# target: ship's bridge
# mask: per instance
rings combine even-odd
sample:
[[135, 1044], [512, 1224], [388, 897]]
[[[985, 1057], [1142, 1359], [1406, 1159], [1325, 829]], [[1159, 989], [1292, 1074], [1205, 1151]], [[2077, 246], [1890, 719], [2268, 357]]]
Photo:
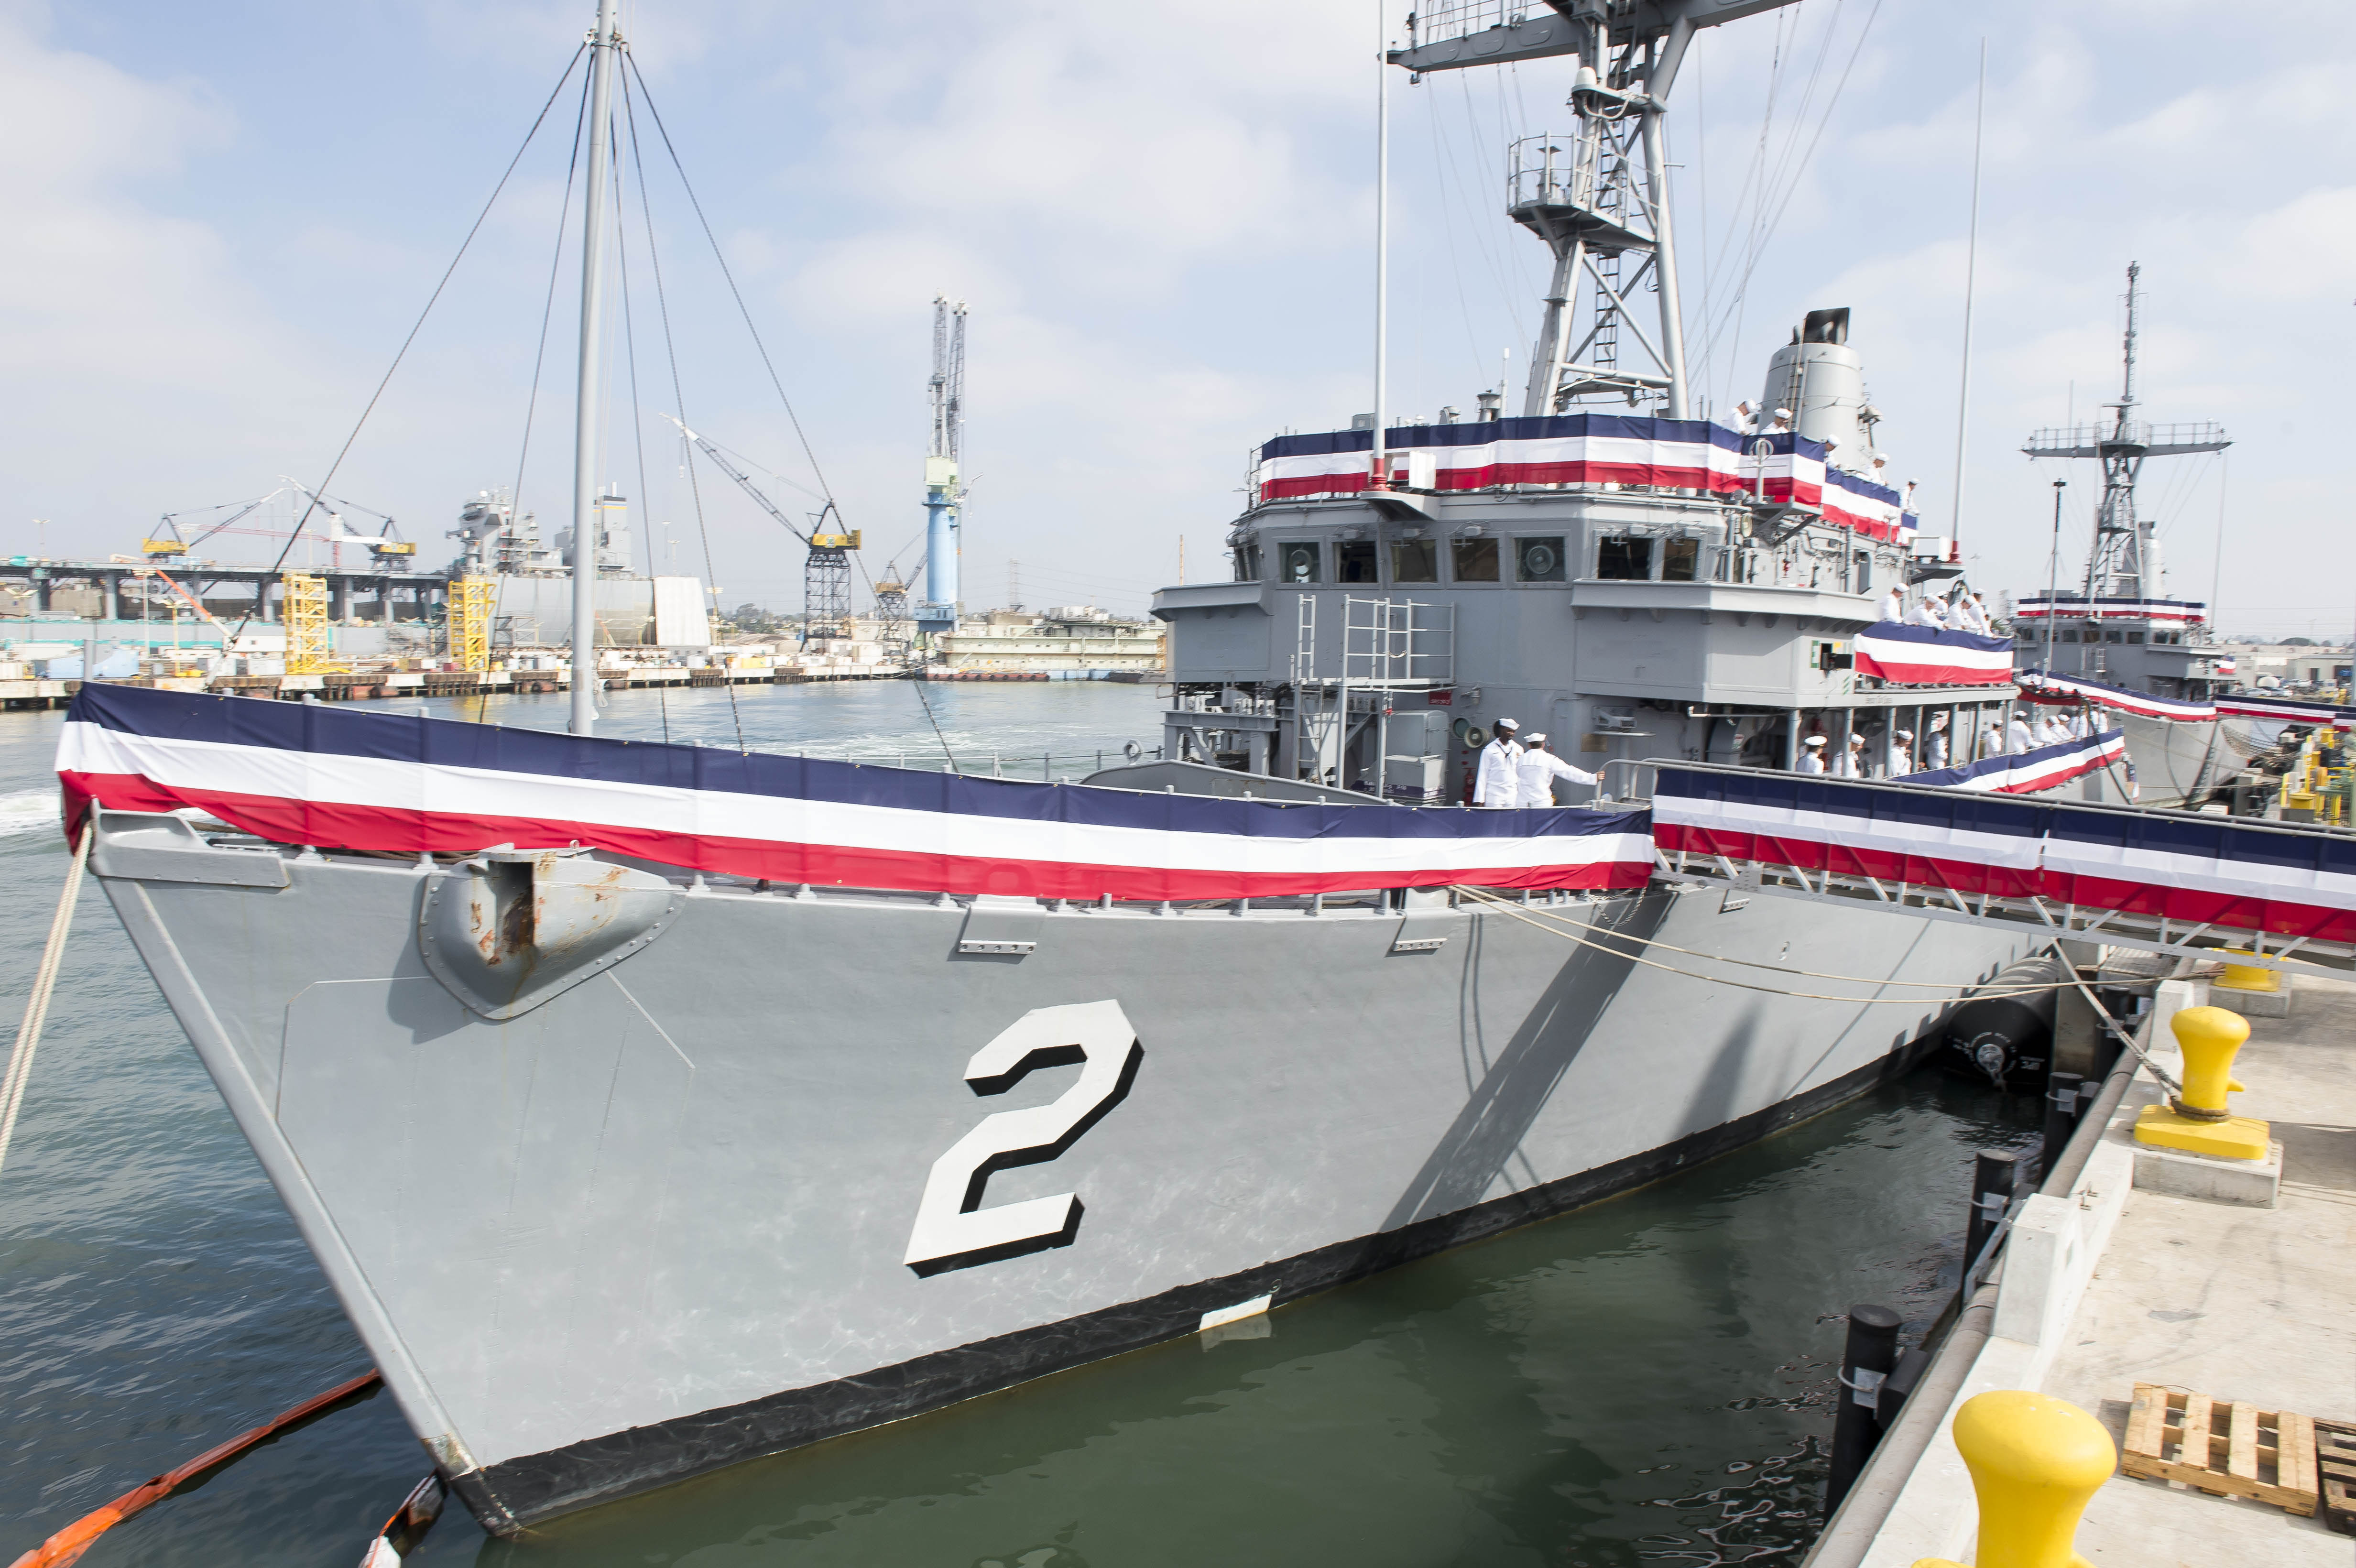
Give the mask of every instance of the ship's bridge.
[[[1153, 612], [1172, 626], [1171, 754], [1376, 793], [1454, 797], [1458, 772], [1499, 718], [1513, 717], [1590, 771], [1601, 761], [1671, 751], [1787, 766], [1804, 735], [1923, 730], [1922, 709], [1950, 705], [1944, 688], [1890, 686], [1857, 674], [1851, 640], [1878, 619], [1882, 594], [1914, 577], [1913, 523], [1896, 492], [1826, 465], [1824, 444], [1783, 432], [1753, 436], [1700, 421], [1579, 415], [1396, 427], [1386, 435], [1389, 487], [1371, 487], [1371, 430], [1277, 437], [1256, 453], [1249, 508], [1228, 534], [1234, 581], [1163, 589]], [[1957, 699], [1986, 707], [1993, 696], [1981, 682]]]

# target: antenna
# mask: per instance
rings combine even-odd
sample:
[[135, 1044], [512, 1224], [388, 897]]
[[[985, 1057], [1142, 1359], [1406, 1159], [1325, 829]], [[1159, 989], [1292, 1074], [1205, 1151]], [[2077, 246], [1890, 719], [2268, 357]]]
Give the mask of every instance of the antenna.
[[2096, 459], [2104, 465], [2104, 491], [2097, 505], [2095, 542], [2088, 560], [2084, 593], [2089, 602], [2108, 598], [2134, 601], [2158, 596], [2162, 573], [2155, 522], [2138, 515], [2135, 495], [2142, 465], [2147, 457], [2223, 452], [2231, 443], [2219, 422], [2206, 421], [2158, 426], [2136, 419], [2135, 369], [2139, 323], [2139, 262], [2128, 265], [2122, 392], [2111, 421], [2035, 431], [2021, 450], [2031, 457]]

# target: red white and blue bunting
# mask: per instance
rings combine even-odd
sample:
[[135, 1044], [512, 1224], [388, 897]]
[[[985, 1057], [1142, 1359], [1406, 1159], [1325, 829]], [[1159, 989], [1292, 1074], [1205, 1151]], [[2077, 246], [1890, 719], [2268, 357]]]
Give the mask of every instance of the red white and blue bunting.
[[2213, 721], [2220, 710], [2214, 704], [2162, 698], [2084, 678], [2023, 670], [2014, 677], [2023, 699], [2036, 703], [2064, 706], [2093, 705], [2150, 719], [2177, 722]]
[[191, 807], [275, 842], [359, 850], [464, 853], [509, 843], [522, 850], [579, 844], [676, 867], [783, 882], [1074, 899], [1217, 899], [1460, 883], [1514, 889], [1643, 888], [1655, 863], [1644, 813], [1565, 809], [1495, 810], [1276, 803], [1013, 782], [795, 757], [571, 736], [346, 709], [93, 684], [82, 686], [67, 715], [58, 757], [70, 832], [90, 805], [157, 812]]
[[[1825, 444], [1784, 433], [1748, 436], [1704, 421], [1587, 414], [1393, 428], [1384, 440], [1393, 484], [1424, 489], [1467, 490], [1510, 485], [1614, 485], [1633, 488], [1695, 490], [1715, 495], [1752, 494], [1766, 501], [1821, 511], [1826, 521], [1872, 539], [1904, 542], [1917, 527], [1898, 491], [1827, 466]], [[1259, 503], [1314, 495], [1346, 495], [1364, 490], [1371, 473], [1372, 431], [1342, 431], [1276, 437], [1262, 445], [1252, 476], [1253, 495]]]
[[2042, 594], [2021, 599], [2014, 611], [2014, 619], [2037, 621], [2055, 618], [2144, 621], [2161, 624], [2189, 625], [2201, 624], [2206, 620], [2206, 603], [2160, 598], [2067, 595], [2050, 597]]
[[1703, 772], [1664, 766], [1655, 782], [1655, 836], [1663, 850], [1714, 855], [1998, 896], [2031, 896], [2282, 936], [2356, 941], [2356, 838], [2276, 827], [2091, 805], [2040, 803], [2009, 795], [1924, 790], [1773, 773]]
[[2310, 728], [2332, 727], [2344, 730], [2356, 727], [2356, 709], [2337, 705], [2274, 698], [2262, 693], [2243, 692], [2222, 695], [2213, 703], [2219, 715], [2260, 719]]
[[1889, 782], [1984, 793], [2025, 794], [2044, 791], [2124, 762], [2126, 749], [2124, 732], [2115, 731], [2031, 749], [2023, 752], [1983, 759], [1962, 766], [1901, 775]]
[[2009, 685], [2013, 679], [2013, 645], [2011, 639], [1884, 621], [1858, 635], [1853, 643], [1854, 667], [1859, 675], [1907, 685]]

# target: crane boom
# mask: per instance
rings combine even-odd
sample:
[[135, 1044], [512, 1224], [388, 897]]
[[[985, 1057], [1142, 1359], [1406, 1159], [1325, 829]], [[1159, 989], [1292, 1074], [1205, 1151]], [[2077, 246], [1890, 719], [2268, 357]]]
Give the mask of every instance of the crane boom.
[[727, 459], [716, 446], [673, 415], [663, 415], [680, 428], [683, 435], [765, 511], [805, 544], [816, 544], [813, 537], [796, 526], [785, 512], [767, 497], [748, 475]]
[[850, 551], [861, 549], [862, 533], [854, 528], [826, 531], [826, 517], [838, 515], [830, 499], [812, 531], [804, 532], [753, 482], [752, 477], [726, 457], [716, 446], [672, 415], [665, 415], [694, 446], [772, 517], [809, 548], [805, 567], [805, 637], [842, 636], [850, 635]]

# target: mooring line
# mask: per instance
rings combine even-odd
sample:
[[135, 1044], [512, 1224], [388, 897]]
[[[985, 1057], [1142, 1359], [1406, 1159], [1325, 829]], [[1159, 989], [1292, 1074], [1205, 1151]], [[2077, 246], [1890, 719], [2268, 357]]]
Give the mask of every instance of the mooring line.
[[88, 808], [82, 833], [74, 848], [67, 876], [4, 1080], [0, 1080], [0, 1166], [5, 1164], [49, 1004], [94, 835], [95, 805]]
[[[1937, 999], [1908, 996], [1865, 997], [1802, 992], [1683, 969], [1579, 936], [1558, 926], [1530, 917], [1515, 903], [1474, 888], [1460, 886], [1454, 891], [1548, 934], [1601, 953], [1610, 957], [1711, 984], [1800, 999], [1820, 999], [1861, 1006], [1896, 1004], [1922, 1008]], [[1970, 991], [1972, 998], [2029, 995], [2058, 990], [2070, 982], [2017, 987], [1975, 989], [1969, 982], [1942, 987], [1949, 991]], [[1649, 944], [1650, 939], [1622, 934], [1621, 940], [1639, 945]], [[1923, 983], [1862, 981], [1876, 985]]]

